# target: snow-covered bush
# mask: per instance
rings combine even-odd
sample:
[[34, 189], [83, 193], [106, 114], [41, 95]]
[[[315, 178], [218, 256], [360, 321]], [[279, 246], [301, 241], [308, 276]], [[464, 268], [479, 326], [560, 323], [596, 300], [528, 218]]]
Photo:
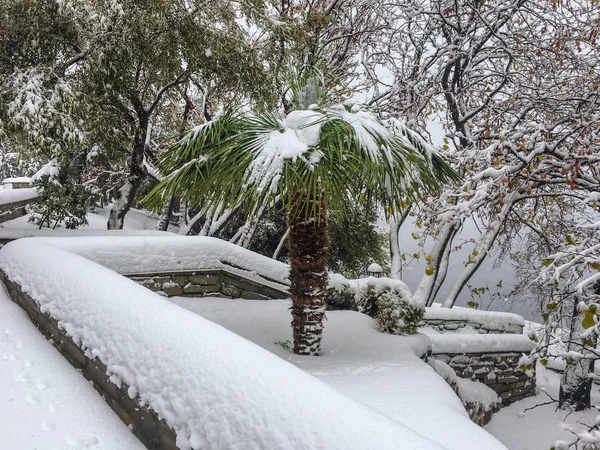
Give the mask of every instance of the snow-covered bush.
[[355, 311], [357, 310], [356, 293], [349, 285], [343, 285], [339, 286], [330, 284], [326, 293], [326, 301], [327, 309], [332, 310], [350, 310]]
[[401, 281], [388, 278], [380, 278], [371, 277], [362, 279], [349, 281], [355, 293], [355, 301], [358, 311], [377, 319], [378, 327], [380, 331], [392, 334], [416, 334], [418, 325], [423, 318], [425, 311], [423, 307], [413, 302], [410, 291], [406, 285]]
[[76, 173], [67, 166], [60, 166], [55, 161], [51, 161], [48, 165], [35, 175], [32, 184], [37, 189], [39, 194], [36, 202], [32, 203], [29, 208], [31, 215], [30, 220], [41, 228], [46, 227], [55, 228], [62, 224], [68, 229], [75, 229], [88, 223], [86, 216], [89, 207], [95, 205], [97, 197], [87, 185], [80, 183]]
[[380, 331], [392, 334], [409, 335], [416, 334], [418, 325], [423, 318], [425, 309], [413, 303], [411, 300], [401, 296], [398, 292], [388, 290], [384, 292], [377, 297], [377, 306], [378, 310], [377, 317], [377, 324]]

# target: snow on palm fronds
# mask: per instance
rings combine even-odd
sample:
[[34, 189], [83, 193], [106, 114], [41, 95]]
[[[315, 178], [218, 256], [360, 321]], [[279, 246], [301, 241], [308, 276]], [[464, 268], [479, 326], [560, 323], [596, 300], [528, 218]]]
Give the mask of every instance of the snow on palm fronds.
[[269, 204], [278, 194], [285, 206], [289, 206], [293, 196], [300, 192], [305, 202], [302, 208], [307, 215], [315, 216], [322, 201], [329, 209], [342, 210], [359, 199], [378, 202], [389, 212], [399, 209], [403, 200], [421, 197], [430, 191], [439, 189], [443, 183], [457, 179], [455, 172], [416, 135], [397, 124], [388, 127], [371, 113], [358, 107], [348, 108], [342, 104], [327, 108], [318, 108], [293, 111], [283, 119], [271, 114], [226, 113], [212, 122], [195, 128], [163, 154], [159, 164], [162, 170], [169, 175], [149, 195], [150, 201], [157, 206], [170, 195], [176, 192], [186, 201], [203, 209], [219, 204], [234, 205], [244, 201], [251, 207]]

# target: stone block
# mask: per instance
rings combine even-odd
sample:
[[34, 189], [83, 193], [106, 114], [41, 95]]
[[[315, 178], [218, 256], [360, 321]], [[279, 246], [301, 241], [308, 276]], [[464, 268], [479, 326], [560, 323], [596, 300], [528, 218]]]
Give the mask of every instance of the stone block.
[[124, 423], [128, 426], [133, 423], [133, 419], [129, 411], [125, 409], [119, 400], [112, 398], [110, 401], [111, 408]]
[[168, 282], [171, 281], [171, 277], [169, 276], [153, 276], [152, 279], [155, 284], [159, 285], [163, 285], [163, 284]]
[[176, 441], [176, 437], [175, 433], [164, 421], [160, 420], [156, 424], [159, 443], [159, 448], [162, 450], [179, 450], [175, 443]]
[[173, 275], [171, 279], [172, 283], [176, 283], [181, 287], [186, 286], [184, 285], [188, 284], [188, 279], [186, 275]]
[[268, 297], [257, 292], [252, 291], [248, 290], [242, 289], [240, 293], [240, 298], [244, 299], [257, 300], [269, 300], [269, 297]]
[[183, 291], [182, 287], [178, 284], [170, 281], [171, 282], [164, 283], [161, 288], [162, 292], [168, 296], [168, 297], [175, 296], [179, 295], [183, 293]]
[[232, 298], [239, 298], [241, 294], [241, 290], [240, 289], [233, 286], [227, 284], [223, 284], [221, 287], [220, 292]]
[[219, 275], [214, 273], [201, 273], [199, 274], [189, 275], [186, 277], [189, 282], [193, 284], [204, 285], [219, 285], [221, 284]]
[[472, 360], [468, 357], [470, 356], [462, 355], [458, 355], [451, 358], [451, 365], [469, 365], [471, 361]]
[[512, 376], [497, 376], [497, 383], [504, 384], [511, 384], [519, 381], [519, 378]]
[[87, 359], [83, 372], [85, 376], [106, 391], [111, 398], [118, 399], [118, 387], [108, 379], [108, 375], [106, 373], [106, 369], [102, 363], [93, 359]]
[[84, 354], [82, 349], [75, 344], [70, 338], [65, 336], [61, 336], [58, 341], [60, 350], [64, 357], [67, 358], [72, 365], [77, 368], [83, 368], [86, 364], [86, 358]]
[[[201, 285], [188, 283], [183, 289], [183, 293], [187, 294], [204, 294], [212, 292], [218, 292], [221, 286], [214, 284], [216, 285]], [[199, 295], [197, 296], [203, 296]]]

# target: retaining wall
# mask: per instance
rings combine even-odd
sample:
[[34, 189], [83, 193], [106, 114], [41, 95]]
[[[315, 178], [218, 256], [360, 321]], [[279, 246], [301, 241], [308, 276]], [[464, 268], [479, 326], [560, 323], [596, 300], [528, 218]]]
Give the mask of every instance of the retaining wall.
[[289, 294], [282, 288], [278, 289], [244, 277], [238, 274], [233, 274], [224, 269], [205, 269], [207, 270], [184, 271], [157, 273], [135, 274], [125, 274], [126, 277], [153, 291], [166, 296], [202, 297], [207, 296], [215, 297], [238, 298], [262, 300], [288, 298]]
[[11, 281], [0, 270], [0, 282], [4, 283], [12, 300], [20, 306], [27, 314], [32, 322], [38, 329], [66, 359], [88, 379], [110, 407], [126, 425], [130, 427], [135, 436], [149, 449], [159, 448], [163, 450], [176, 450], [176, 436], [174, 431], [149, 408], [141, 405], [137, 397], [132, 398], [129, 394], [129, 387], [126, 383], [122, 382], [120, 387], [110, 381], [107, 372], [107, 367], [99, 360], [88, 355], [58, 326], [58, 322], [46, 313], [41, 312], [37, 303], [28, 295], [23, 292], [18, 284]]
[[535, 394], [535, 376], [529, 376], [518, 368], [518, 362], [522, 355], [520, 352], [509, 352], [481, 353], [441, 354], [433, 354], [433, 358], [444, 362], [450, 366], [459, 377], [479, 381], [494, 390], [502, 400], [503, 407]]
[[[9, 203], [0, 204], [0, 223], [8, 221], [23, 216], [27, 214], [26, 207], [33, 200], [28, 199], [26, 200], [17, 201]], [[5, 244], [6, 242], [2, 243]]]

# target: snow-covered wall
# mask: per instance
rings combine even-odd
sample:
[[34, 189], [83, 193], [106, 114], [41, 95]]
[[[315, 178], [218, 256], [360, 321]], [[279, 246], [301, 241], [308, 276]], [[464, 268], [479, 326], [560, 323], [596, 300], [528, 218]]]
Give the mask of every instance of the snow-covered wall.
[[457, 307], [451, 308], [443, 308], [438, 305], [433, 305], [435, 306], [426, 308], [425, 315], [421, 326], [426, 326], [435, 330], [441, 333], [463, 332], [473, 332], [481, 334], [492, 333], [503, 333], [522, 334], [525, 323], [521, 316], [512, 313], [483, 311], [466, 308]]
[[525, 334], [493, 333], [482, 334], [474, 333], [440, 333], [434, 329], [425, 327], [419, 330], [428, 335], [432, 344], [432, 357], [437, 360], [449, 365], [459, 377], [481, 382], [496, 392], [502, 401], [503, 405], [507, 405], [513, 402], [535, 394], [535, 374], [524, 373], [519, 367], [519, 360], [523, 354], [527, 354], [536, 346]]
[[18, 189], [14, 190], [10, 189], [0, 190], [0, 223], [20, 217], [26, 214], [25, 206], [38, 196], [36, 189]]
[[[400, 448], [434, 450], [442, 447], [407, 427], [350, 399], [294, 366], [212, 322], [170, 303], [160, 296], [82, 256], [40, 239], [23, 239], [6, 244], [0, 251], [0, 269], [11, 284], [34, 302], [28, 313], [38, 308], [41, 327], [53, 323], [70, 339], [72, 345], [85, 351], [85, 366], [99, 377], [107, 377], [105, 390], [112, 386], [126, 386], [128, 396], [149, 407], [176, 435], [177, 446], [184, 449], [225, 448], [269, 449], [363, 449], [367, 448], [390, 449]], [[160, 253], [146, 252], [145, 257], [161, 258]], [[111, 256], [115, 260], [126, 250], [122, 248]], [[78, 253], [85, 253], [85, 249], [75, 243]], [[96, 256], [111, 259], [107, 252]], [[140, 243], [139, 254], [144, 253]]]

